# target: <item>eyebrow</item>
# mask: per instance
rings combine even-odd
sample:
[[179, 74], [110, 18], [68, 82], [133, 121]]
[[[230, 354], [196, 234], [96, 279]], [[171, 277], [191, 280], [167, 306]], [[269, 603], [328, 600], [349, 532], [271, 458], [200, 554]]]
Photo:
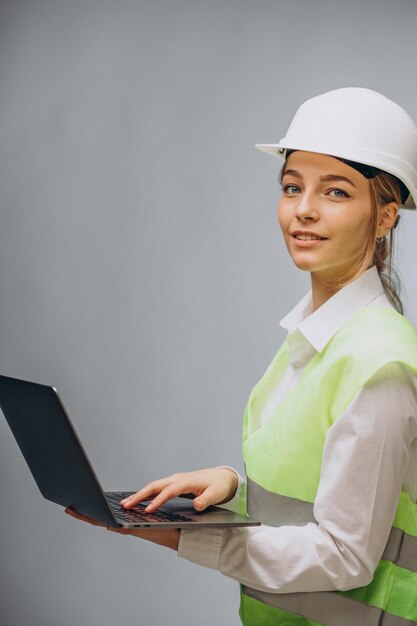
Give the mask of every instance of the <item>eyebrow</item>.
[[[351, 180], [344, 176], [331, 174], [329, 174], [319, 177], [320, 182], [337, 181], [335, 180], [343, 181], [347, 182], [355, 188], [357, 187]], [[290, 174], [295, 177], [302, 179], [302, 175], [296, 170], [288, 169], [283, 173], [282, 177], [283, 179], [286, 174]]]

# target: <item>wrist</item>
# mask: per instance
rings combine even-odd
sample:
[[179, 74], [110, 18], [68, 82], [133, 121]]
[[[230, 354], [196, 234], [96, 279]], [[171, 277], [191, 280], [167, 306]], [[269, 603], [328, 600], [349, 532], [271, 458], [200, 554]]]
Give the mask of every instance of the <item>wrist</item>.
[[163, 529], [141, 530], [134, 531], [134, 534], [138, 537], [165, 547], [178, 551], [178, 547], [180, 538], [180, 529]]
[[159, 531], [155, 531], [160, 535], [154, 538], [154, 539], [150, 537], [150, 540], [158, 544], [171, 549], [178, 551], [178, 548], [180, 536], [180, 529], [162, 529]]

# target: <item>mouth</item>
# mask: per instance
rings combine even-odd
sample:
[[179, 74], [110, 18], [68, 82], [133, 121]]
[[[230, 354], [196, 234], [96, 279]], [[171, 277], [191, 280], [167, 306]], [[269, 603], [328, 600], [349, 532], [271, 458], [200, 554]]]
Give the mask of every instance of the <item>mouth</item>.
[[295, 239], [299, 241], [320, 241], [328, 239], [326, 238], [314, 233], [309, 233], [296, 231], [290, 234]]

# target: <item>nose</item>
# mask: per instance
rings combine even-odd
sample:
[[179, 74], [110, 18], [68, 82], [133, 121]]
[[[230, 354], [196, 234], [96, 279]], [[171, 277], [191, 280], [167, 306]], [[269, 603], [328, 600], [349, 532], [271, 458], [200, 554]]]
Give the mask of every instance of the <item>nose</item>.
[[297, 218], [301, 221], [317, 221], [319, 218], [318, 201], [315, 197], [313, 193], [304, 192], [300, 197], [297, 203], [295, 214]]

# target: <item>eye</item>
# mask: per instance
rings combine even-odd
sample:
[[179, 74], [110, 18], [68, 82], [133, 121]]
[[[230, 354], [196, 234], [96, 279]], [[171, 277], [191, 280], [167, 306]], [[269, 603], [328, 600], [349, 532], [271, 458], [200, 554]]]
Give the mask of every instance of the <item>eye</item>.
[[296, 193], [301, 190], [299, 188], [299, 187], [293, 184], [287, 184], [286, 186], [285, 184], [282, 188], [285, 193], [292, 194]]
[[341, 198], [350, 197], [348, 193], [341, 189], [332, 189], [328, 192], [330, 196], [333, 192], [334, 196], [333, 197]]

